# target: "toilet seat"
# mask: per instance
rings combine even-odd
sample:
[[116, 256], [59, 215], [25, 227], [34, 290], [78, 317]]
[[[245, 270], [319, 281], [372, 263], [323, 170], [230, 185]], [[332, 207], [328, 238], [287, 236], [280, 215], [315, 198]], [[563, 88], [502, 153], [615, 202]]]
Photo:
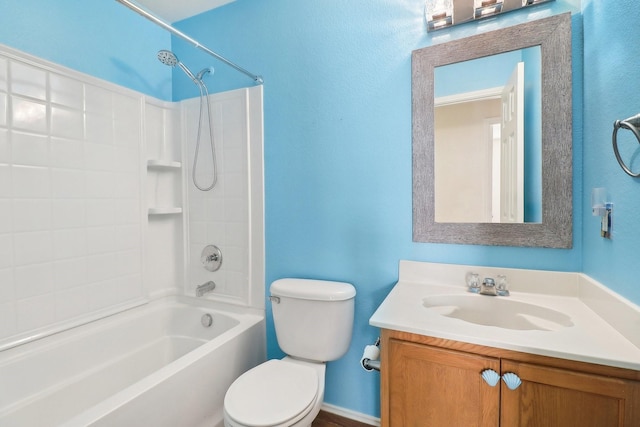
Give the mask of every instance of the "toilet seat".
[[225, 395], [224, 406], [227, 416], [237, 423], [246, 426], [256, 427], [277, 426], [287, 423], [292, 423], [305, 416], [312, 409], [318, 394], [318, 375], [315, 369], [300, 364], [274, 359], [266, 362], [248, 371], [239, 377], [230, 387]]

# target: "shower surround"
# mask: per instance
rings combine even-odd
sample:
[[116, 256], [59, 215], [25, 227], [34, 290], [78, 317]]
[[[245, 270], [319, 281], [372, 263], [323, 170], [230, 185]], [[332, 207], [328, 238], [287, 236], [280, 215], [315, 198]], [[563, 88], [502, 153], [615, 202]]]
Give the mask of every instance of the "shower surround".
[[[238, 306], [264, 309], [264, 294], [262, 162], [262, 87], [255, 87], [210, 96], [220, 181], [210, 193], [195, 191], [187, 170], [191, 168], [197, 121], [197, 99], [176, 103], [164, 102], [42, 60], [0, 45], [0, 350], [112, 314], [162, 296], [177, 294], [194, 295], [196, 286], [208, 280], [216, 281], [217, 289], [206, 297]], [[202, 247], [213, 243], [223, 251], [222, 268], [214, 274], [203, 269], [199, 258]]]

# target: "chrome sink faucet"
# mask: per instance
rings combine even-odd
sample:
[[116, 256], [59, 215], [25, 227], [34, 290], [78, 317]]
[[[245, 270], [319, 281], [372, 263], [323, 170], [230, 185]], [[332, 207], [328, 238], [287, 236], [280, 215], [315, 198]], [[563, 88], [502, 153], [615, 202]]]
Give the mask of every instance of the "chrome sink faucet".
[[496, 287], [495, 280], [492, 278], [488, 277], [484, 279], [480, 288], [480, 294], [485, 295], [498, 296]]
[[479, 281], [479, 275], [476, 273], [469, 273], [467, 277], [467, 283], [469, 292], [492, 296], [509, 296], [509, 292], [507, 288], [507, 280], [505, 275], [498, 275], [496, 280], [490, 277], [485, 277], [481, 284]]

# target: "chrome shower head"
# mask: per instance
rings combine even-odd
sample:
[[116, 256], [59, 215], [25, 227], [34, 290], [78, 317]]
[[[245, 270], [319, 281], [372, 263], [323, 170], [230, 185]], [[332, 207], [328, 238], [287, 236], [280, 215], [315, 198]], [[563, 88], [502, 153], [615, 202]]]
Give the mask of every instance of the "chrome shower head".
[[178, 65], [183, 71], [196, 85], [200, 85], [200, 80], [194, 76], [194, 75], [177, 57], [174, 53], [168, 50], [160, 50], [157, 55], [158, 60], [164, 64], [173, 67]]
[[166, 50], [160, 50], [157, 55], [158, 60], [164, 64], [172, 67], [178, 64], [179, 62], [178, 58], [176, 56], [173, 52]]

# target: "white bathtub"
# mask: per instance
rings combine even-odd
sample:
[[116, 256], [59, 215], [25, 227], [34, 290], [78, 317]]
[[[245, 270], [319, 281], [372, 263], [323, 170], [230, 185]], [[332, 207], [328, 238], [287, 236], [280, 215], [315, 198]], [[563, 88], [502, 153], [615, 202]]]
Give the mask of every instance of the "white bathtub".
[[[223, 418], [223, 399], [227, 388], [240, 374], [265, 360], [265, 323], [263, 314], [243, 313], [241, 309], [232, 308], [223, 310], [213, 302], [186, 298], [164, 298], [125, 312], [0, 352], [0, 427], [60, 426], [165, 426], [170, 427], [221, 426]], [[204, 313], [212, 314], [213, 326], [206, 328], [200, 323]]]

